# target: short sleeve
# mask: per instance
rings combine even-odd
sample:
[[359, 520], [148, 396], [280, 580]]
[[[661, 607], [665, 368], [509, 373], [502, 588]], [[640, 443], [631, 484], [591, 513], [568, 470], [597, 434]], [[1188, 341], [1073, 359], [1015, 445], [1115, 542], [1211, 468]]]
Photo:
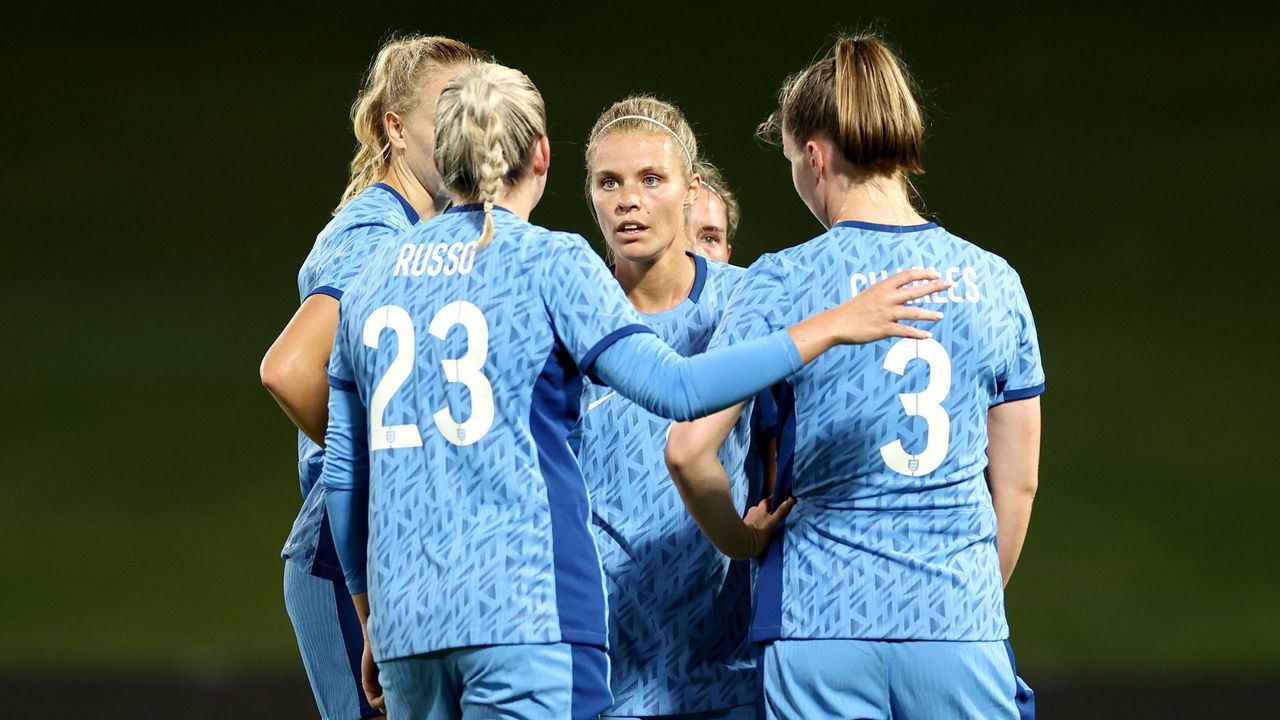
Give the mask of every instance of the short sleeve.
[[369, 259], [386, 248], [390, 240], [400, 234], [401, 229], [379, 222], [371, 222], [356, 225], [341, 232], [318, 271], [312, 288], [308, 291], [308, 295], [325, 294], [340, 300], [352, 281], [362, 272]]
[[542, 288], [543, 299], [556, 334], [583, 373], [589, 374], [592, 366], [601, 353], [619, 340], [632, 334], [653, 332], [643, 321], [601, 259], [580, 236], [570, 235], [566, 239], [555, 241], [543, 267]]
[[1045, 377], [1037, 331], [1028, 300], [1020, 278], [1013, 272], [1010, 284], [1012, 292], [1009, 322], [1015, 335], [1014, 353], [1008, 364], [1005, 376], [997, 379], [997, 395], [992, 405], [1037, 396], [1043, 393], [1045, 388]]
[[737, 286], [726, 306], [724, 313], [710, 342], [709, 349], [721, 347], [764, 336], [789, 326], [787, 312], [792, 305], [789, 288], [779, 260], [775, 255], [765, 255], [751, 265]]

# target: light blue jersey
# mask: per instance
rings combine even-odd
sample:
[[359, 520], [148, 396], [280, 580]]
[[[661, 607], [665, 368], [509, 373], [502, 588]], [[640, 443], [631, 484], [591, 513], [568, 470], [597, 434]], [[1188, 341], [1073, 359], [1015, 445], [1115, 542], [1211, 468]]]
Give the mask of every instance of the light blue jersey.
[[712, 342], [712, 347], [761, 335], [844, 300], [901, 269], [930, 266], [958, 285], [925, 299], [925, 306], [945, 312], [945, 319], [929, 326], [932, 340], [887, 339], [866, 345], [835, 348], [790, 378], [781, 388], [778, 498], [794, 494], [798, 500], [762, 564], [757, 581], [752, 636], [757, 641], [818, 638], [993, 641], [1007, 638], [994, 512], [985, 479], [988, 410], [996, 404], [1042, 393], [1045, 381], [1034, 323], [1019, 277], [1005, 261], [931, 224], [907, 227], [847, 222], [804, 244], [760, 259], [749, 269]]
[[[749, 619], [749, 568], [746, 562], [732, 563], [712, 546], [688, 514], [665, 465], [665, 449], [672, 422], [650, 412], [603, 384], [588, 383], [584, 393], [579, 457], [592, 501], [592, 529], [601, 557], [608, 591], [611, 681], [615, 702], [608, 716], [649, 716], [717, 710], [754, 702], [755, 668], [747, 642]], [[688, 299], [665, 312], [641, 315], [646, 323], [676, 351], [688, 356], [704, 351], [743, 269], [691, 255], [697, 271]], [[730, 476], [735, 504], [745, 512], [749, 490], [743, 470], [747, 420], [743, 419], [720, 453]], [[759, 502], [758, 480], [749, 493]]]
[[[566, 642], [606, 646], [605, 600], [598, 556], [589, 531], [586, 487], [566, 439], [577, 413], [582, 381], [577, 369], [627, 333], [648, 332], [595, 253], [580, 237], [537, 227], [500, 208], [494, 209], [495, 237], [487, 249], [476, 251], [484, 213], [465, 205], [424, 224], [372, 262], [357, 291], [345, 297], [331, 371], [336, 385], [351, 379], [369, 413], [369, 531], [367, 584], [373, 611], [368, 628], [379, 660], [476, 645]], [[574, 296], [569, 289], [595, 286], [598, 292]], [[591, 278], [591, 283], [569, 281], [568, 275]]]
[[[340, 300], [345, 290], [358, 275], [369, 257], [393, 238], [411, 228], [420, 219], [415, 210], [399, 193], [385, 183], [377, 183], [347, 202], [318, 235], [312, 248], [297, 275], [300, 303], [315, 294], [324, 294]], [[304, 503], [282, 552], [283, 557], [299, 563], [308, 571], [333, 579], [341, 579], [341, 570], [324, 526], [323, 497], [312, 491], [321, 472], [325, 451], [299, 430], [298, 435], [298, 473]]]
[[[284, 595], [286, 608], [294, 628], [303, 662], [322, 718], [348, 718], [373, 717], [380, 714], [368, 705], [361, 685], [360, 664], [363, 646], [360, 624], [344, 581], [328, 527], [323, 498], [317, 486], [324, 456], [322, 449], [299, 431], [298, 438], [299, 479], [304, 501], [281, 555], [286, 559]], [[409, 229], [419, 218], [413, 208], [392, 188], [380, 182], [350, 200], [322, 230], [297, 276], [300, 302], [318, 293], [339, 299], [363, 266], [365, 260], [387, 240]]]
[[[703, 416], [755, 395], [799, 369], [800, 354], [785, 330], [713, 355], [685, 358], [671, 350], [645, 325], [598, 256], [580, 236], [546, 230], [496, 207], [494, 237], [486, 249], [476, 247], [484, 217], [478, 204], [456, 208], [414, 229], [370, 263], [344, 301], [330, 365], [330, 414], [321, 484], [349, 590], [368, 593], [371, 609], [368, 627], [374, 655], [379, 661], [456, 648], [497, 644], [571, 643], [604, 647], [607, 641], [604, 581], [590, 529], [586, 485], [567, 438], [578, 420], [583, 373], [593, 373], [652, 410], [683, 420]], [[742, 366], [734, 375], [710, 372], [724, 362]]]

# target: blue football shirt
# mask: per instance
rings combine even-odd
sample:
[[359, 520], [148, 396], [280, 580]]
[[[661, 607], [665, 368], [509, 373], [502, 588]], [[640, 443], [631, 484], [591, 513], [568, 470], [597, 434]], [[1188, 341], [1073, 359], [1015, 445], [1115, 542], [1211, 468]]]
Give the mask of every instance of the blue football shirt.
[[[650, 412], [605, 385], [588, 382], [584, 391], [579, 458], [592, 501], [592, 529], [601, 558], [608, 592], [611, 684], [615, 699], [610, 715], [642, 716], [700, 712], [748, 704], [755, 698], [755, 668], [748, 645], [749, 607], [749, 567], [746, 562], [732, 563], [712, 546], [689, 515], [665, 465], [665, 449], [672, 421]], [[688, 298], [668, 311], [642, 315], [645, 322], [676, 351], [688, 357], [704, 351], [743, 269], [692, 255], [696, 276]], [[759, 483], [750, 489], [744, 470], [746, 421], [742, 420], [722, 449], [721, 459], [729, 473], [735, 503], [745, 512], [749, 494], [759, 499]]]
[[[368, 258], [386, 242], [412, 227], [420, 219], [413, 207], [391, 187], [378, 182], [347, 202], [318, 235], [312, 248], [300, 269], [297, 280], [300, 302], [315, 294], [324, 294], [340, 300], [345, 290], [360, 272]], [[304, 501], [282, 552], [283, 557], [302, 563], [308, 571], [330, 578], [341, 577], [341, 572], [325, 524], [322, 495], [313, 490], [323, 466], [324, 450], [299, 430], [297, 444], [299, 481]]]
[[908, 267], [930, 267], [957, 286], [924, 299], [924, 305], [945, 312], [945, 320], [927, 326], [934, 338], [921, 341], [897, 338], [832, 349], [781, 385], [778, 498], [794, 493], [798, 501], [761, 565], [757, 581], [752, 637], [760, 642], [779, 638], [841, 638], [986, 641], [1007, 638], [994, 512], [985, 479], [988, 410], [997, 403], [1031, 397], [1043, 392], [1044, 376], [1034, 322], [1019, 277], [1004, 260], [931, 224], [907, 227], [847, 221], [809, 242], [757, 260], [741, 283], [712, 342], [712, 347], [758, 336], [846, 300], [870, 285]]
[[[567, 437], [577, 421], [582, 389], [581, 367], [589, 369], [601, 352], [631, 333], [650, 333], [601, 260], [580, 236], [546, 230], [497, 207], [494, 211], [495, 236], [487, 249], [476, 249], [484, 217], [479, 205], [458, 207], [413, 229], [373, 260], [344, 300], [330, 369], [332, 386], [358, 395], [365, 416], [352, 423], [352, 433], [367, 420], [367, 433], [352, 442], [368, 441], [368, 507], [367, 586], [371, 608], [369, 635], [378, 660], [475, 645], [566, 642], [607, 645], [604, 581], [590, 529], [587, 489]], [[339, 490], [360, 479], [333, 477], [326, 471], [322, 486]]]

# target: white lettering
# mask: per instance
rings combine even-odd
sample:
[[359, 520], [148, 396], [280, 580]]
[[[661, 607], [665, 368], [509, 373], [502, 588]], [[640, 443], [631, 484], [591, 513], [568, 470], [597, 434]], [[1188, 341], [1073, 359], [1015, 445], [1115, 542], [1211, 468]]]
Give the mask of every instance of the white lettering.
[[439, 275], [443, 266], [445, 246], [443, 243], [432, 246], [430, 250], [430, 262], [427, 268], [427, 274], [433, 277]]
[[414, 244], [403, 244], [393, 272], [393, 276], [408, 275], [410, 271], [409, 262], [413, 255], [415, 248]]
[[427, 247], [425, 244], [419, 244], [416, 253], [411, 271], [413, 276], [420, 277], [424, 272], [426, 267]]
[[976, 270], [970, 266], [963, 269], [962, 276], [966, 287], [965, 296], [965, 300], [971, 303], [975, 303], [981, 300]]

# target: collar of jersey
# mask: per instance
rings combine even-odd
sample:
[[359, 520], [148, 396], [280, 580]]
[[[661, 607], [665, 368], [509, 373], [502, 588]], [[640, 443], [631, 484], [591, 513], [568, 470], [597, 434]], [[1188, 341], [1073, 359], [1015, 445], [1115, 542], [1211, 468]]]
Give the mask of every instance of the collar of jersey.
[[931, 222], [911, 226], [881, 224], [861, 221], [848, 220], [837, 223], [832, 227], [844, 227], [899, 234], [906, 233], [918, 232], [931, 229], [938, 227], [936, 222]]
[[[483, 211], [484, 207], [483, 203], [473, 203], [464, 205], [454, 206], [445, 211], [445, 214], [460, 212], [466, 212]], [[510, 214], [515, 214], [511, 211], [498, 205], [493, 206], [494, 211], [504, 212]]]
[[692, 306], [697, 304], [704, 289], [708, 273], [707, 265], [708, 261], [704, 257], [685, 250], [685, 255], [689, 257], [695, 262], [695, 276], [693, 284], [687, 298], [671, 308], [654, 313], [641, 313], [642, 317], [649, 321], [658, 321], [671, 316], [680, 315], [690, 310]]
[[374, 186], [391, 194], [401, 205], [407, 218], [411, 224], [416, 224], [421, 218], [413, 207], [401, 194], [388, 184], [381, 182], [377, 182]]

